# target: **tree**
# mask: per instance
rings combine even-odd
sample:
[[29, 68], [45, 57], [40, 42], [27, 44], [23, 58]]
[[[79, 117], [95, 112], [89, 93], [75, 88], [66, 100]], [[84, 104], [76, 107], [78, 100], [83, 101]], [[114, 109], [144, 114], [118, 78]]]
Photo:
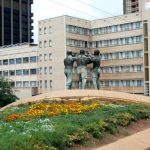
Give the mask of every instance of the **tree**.
[[2, 107], [17, 100], [18, 99], [16, 95], [14, 94], [11, 84], [8, 80], [9, 79], [6, 79], [2, 77], [0, 77], [0, 107]]

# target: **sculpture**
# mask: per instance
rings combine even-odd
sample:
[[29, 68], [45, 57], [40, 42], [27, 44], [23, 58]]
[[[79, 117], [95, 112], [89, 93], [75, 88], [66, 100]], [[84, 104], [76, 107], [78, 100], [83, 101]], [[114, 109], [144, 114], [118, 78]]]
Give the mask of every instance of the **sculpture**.
[[95, 50], [94, 53], [94, 57], [92, 57], [93, 66], [92, 79], [94, 87], [96, 90], [100, 89], [99, 83], [100, 71], [100, 65], [101, 61], [100, 52], [99, 50]]
[[72, 79], [73, 73], [72, 74], [73, 64], [75, 60], [75, 59], [72, 55], [72, 51], [70, 50], [67, 51], [67, 56], [64, 60], [65, 70], [64, 72], [66, 76], [66, 87], [67, 89], [71, 89], [72, 87]]
[[85, 89], [86, 85], [87, 77], [87, 64], [89, 64], [91, 60], [91, 58], [87, 55], [85, 55], [85, 50], [81, 49], [80, 52], [80, 53], [77, 57], [76, 59], [77, 63], [77, 73], [79, 77], [79, 88]]

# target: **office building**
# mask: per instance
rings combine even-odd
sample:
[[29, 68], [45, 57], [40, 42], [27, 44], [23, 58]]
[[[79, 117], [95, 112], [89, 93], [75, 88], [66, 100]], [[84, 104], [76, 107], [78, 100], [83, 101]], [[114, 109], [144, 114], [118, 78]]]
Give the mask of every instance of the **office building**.
[[34, 44], [17, 44], [19, 45], [8, 46], [5, 48], [0, 48], [0, 76], [2, 76], [9, 79], [17, 97], [21, 99], [24, 98], [30, 97], [38, 94], [38, 80], [37, 60], [38, 46]]
[[31, 5], [33, 2], [33, 0], [0, 0], [0, 46], [9, 45], [18, 43], [22, 43], [26, 42], [31, 43], [33, 42], [32, 35], [33, 37], [33, 31], [32, 33], [33, 28], [32, 24], [33, 22], [33, 18], [32, 20], [33, 14], [32, 12], [31, 14]]
[[[65, 85], [66, 79], [64, 73], [64, 66], [63, 61], [66, 56], [67, 49], [71, 49], [75, 53], [79, 53], [80, 49], [87, 49], [91, 53], [93, 53], [94, 49], [100, 49], [102, 57], [101, 70], [102, 71], [100, 79], [101, 89], [126, 92], [130, 93], [150, 95], [150, 68], [149, 70], [150, 62], [150, 50], [148, 45], [150, 45], [150, 0], [141, 0], [139, 7], [141, 11], [134, 13], [129, 13], [121, 16], [95, 20], [91, 21], [73, 17], [69, 16], [62, 16], [44, 20], [39, 21], [39, 53], [38, 51], [39, 60], [38, 64], [39, 72], [38, 78], [39, 84], [39, 89], [40, 93], [44, 93], [53, 90], [61, 90], [65, 89]], [[73, 71], [74, 74], [73, 79], [73, 88], [78, 88], [78, 78], [77, 73], [76, 66], [75, 64]], [[88, 67], [88, 71], [87, 88], [93, 88], [92, 84], [91, 75], [92, 69], [90, 64]]]

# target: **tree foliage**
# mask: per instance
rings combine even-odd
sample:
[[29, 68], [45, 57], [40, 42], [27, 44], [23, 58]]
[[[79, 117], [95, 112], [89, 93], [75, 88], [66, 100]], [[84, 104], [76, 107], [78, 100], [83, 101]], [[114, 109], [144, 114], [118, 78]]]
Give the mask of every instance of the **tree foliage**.
[[2, 107], [17, 100], [18, 99], [16, 95], [14, 93], [11, 85], [9, 81], [7, 81], [9, 80], [2, 77], [0, 79], [0, 107]]

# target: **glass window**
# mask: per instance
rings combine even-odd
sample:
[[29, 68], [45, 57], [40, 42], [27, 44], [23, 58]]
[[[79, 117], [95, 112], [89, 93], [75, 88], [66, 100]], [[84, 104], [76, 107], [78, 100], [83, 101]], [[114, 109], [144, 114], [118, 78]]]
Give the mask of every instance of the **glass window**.
[[46, 34], [47, 30], [46, 26], [45, 28], [44, 26], [44, 34]]
[[137, 80], [137, 86], [143, 86], [143, 80]]
[[137, 72], [141, 72], [143, 67], [141, 66], [143, 65], [137, 65]]
[[22, 82], [20, 81], [16, 81], [16, 87], [22, 87]]
[[3, 71], [3, 76], [8, 76], [8, 71]]
[[52, 42], [53, 41], [49, 40], [49, 47], [52, 47]]
[[6, 60], [3, 60], [3, 65], [8, 65], [8, 59], [4, 59]]
[[43, 42], [39, 41], [39, 47], [42, 48], [42, 43]]
[[16, 75], [22, 75], [22, 70], [16, 70]]
[[40, 27], [39, 29], [39, 35], [43, 34], [42, 33], [42, 29]]
[[47, 74], [47, 67], [44, 67], [44, 74]]
[[2, 65], [2, 60], [0, 60], [0, 65]]
[[22, 63], [22, 59], [20, 58], [16, 58], [16, 64], [21, 64]]
[[29, 69], [24, 69], [23, 71], [23, 75], [29, 75]]
[[45, 80], [44, 83], [45, 88], [47, 88], [47, 80]]
[[35, 81], [31, 81], [30, 84], [31, 87], [37, 87], [37, 82]]
[[15, 59], [10, 59], [9, 62], [10, 65], [15, 64]]
[[138, 43], [142, 42], [142, 36], [136, 36], [136, 43]]
[[44, 44], [44, 48], [48, 47], [47, 46], [47, 41], [45, 39]]
[[37, 73], [37, 69], [33, 68], [35, 69], [30, 69], [30, 74], [32, 75], [36, 75]]
[[29, 81], [23, 81], [23, 87], [29, 87]]
[[130, 80], [127, 80], [126, 82], [126, 86], [131, 86], [131, 84]]
[[118, 87], [119, 85], [119, 80], [115, 80], [115, 86]]
[[10, 76], [14, 76], [15, 74], [15, 70], [10, 70], [9, 72]]
[[52, 31], [52, 27], [50, 25], [49, 27], [49, 33], [53, 32]]
[[37, 57], [36, 56], [32, 56], [31, 58], [30, 56], [30, 62], [33, 63], [37, 62]]
[[49, 74], [52, 74], [52, 67], [49, 67]]
[[49, 59], [51, 62], [52, 58], [52, 53], [49, 53]]
[[23, 59], [23, 63], [29, 63], [29, 57], [24, 57]]
[[52, 80], [50, 80], [50, 88], [52, 88]]
[[47, 61], [47, 54], [44, 54], [44, 61]]
[[0, 71], [0, 76], [2, 76], [2, 71]]

